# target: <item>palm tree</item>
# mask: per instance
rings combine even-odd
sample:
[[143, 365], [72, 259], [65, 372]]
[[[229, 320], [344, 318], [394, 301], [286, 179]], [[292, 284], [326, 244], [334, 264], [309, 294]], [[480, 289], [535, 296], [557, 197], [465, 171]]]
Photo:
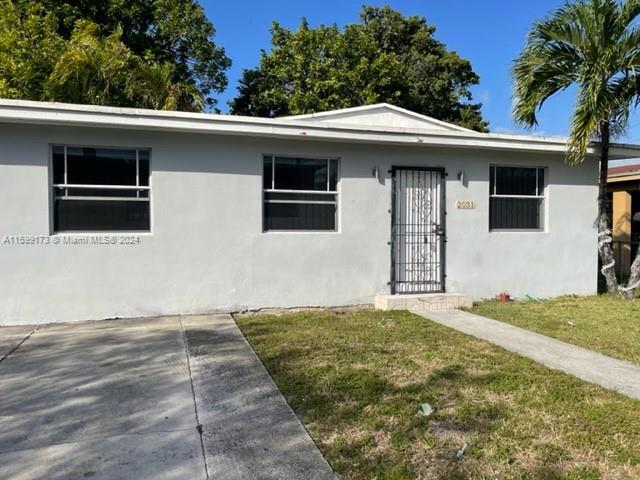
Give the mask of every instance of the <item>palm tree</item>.
[[202, 94], [195, 85], [187, 82], [174, 82], [174, 66], [168, 62], [160, 63], [148, 63], [140, 59], [136, 67], [126, 82], [126, 91], [130, 101], [141, 108], [147, 108], [161, 110], [203, 111], [205, 106], [205, 100]]
[[[124, 106], [169, 110], [188, 110], [203, 111], [205, 104], [202, 94], [193, 83], [174, 81], [175, 66], [167, 62], [162, 63], [150, 62], [132, 52], [121, 40], [123, 31], [119, 28], [106, 37], [101, 35], [99, 26], [92, 22], [82, 20], [77, 22], [70, 40], [57, 60], [44, 86], [48, 100], [63, 101], [101, 105]], [[0, 93], [7, 89], [0, 79]]]
[[125, 84], [129, 77], [128, 73], [134, 68], [135, 55], [119, 40], [123, 32], [119, 29], [105, 38], [101, 36], [99, 26], [89, 21], [78, 21], [66, 48], [59, 57], [45, 85], [46, 94], [50, 100], [102, 105], [126, 106]]
[[527, 39], [526, 45], [516, 61], [513, 70], [515, 86], [514, 116], [517, 122], [529, 127], [537, 125], [536, 113], [551, 96], [573, 85], [577, 87], [576, 105], [571, 117], [571, 127], [566, 158], [569, 164], [584, 162], [593, 139], [599, 140], [600, 167], [598, 205], [598, 248], [602, 263], [602, 271], [610, 294], [621, 292], [628, 298], [633, 298], [636, 289], [640, 284], [640, 250], [632, 266], [632, 274], [627, 287], [620, 286], [615, 275], [615, 265], [607, 206], [607, 184], [610, 138], [626, 130], [631, 107], [636, 107], [640, 100], [640, 33], [637, 21], [640, 14], [640, 0], [580, 0], [574, 3], [567, 3], [548, 17], [535, 23]]

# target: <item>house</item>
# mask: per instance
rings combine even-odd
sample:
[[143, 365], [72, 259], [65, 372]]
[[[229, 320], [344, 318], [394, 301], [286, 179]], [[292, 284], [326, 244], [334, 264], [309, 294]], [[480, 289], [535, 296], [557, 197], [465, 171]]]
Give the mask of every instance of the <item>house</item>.
[[616, 257], [617, 271], [618, 275], [623, 278], [629, 276], [631, 264], [640, 244], [640, 163], [609, 167], [608, 186], [610, 198], [614, 253]]
[[[475, 298], [490, 297], [505, 290], [514, 295], [594, 294], [597, 287], [596, 231], [597, 163], [593, 158], [574, 168], [564, 164], [565, 141], [558, 139], [477, 133], [386, 104], [276, 119], [269, 119], [6, 100], [0, 100], [0, 194], [2, 213], [0, 227], [0, 325], [278, 307], [343, 305], [372, 303], [377, 294], [465, 293]], [[613, 158], [640, 157], [640, 146], [612, 145]]]

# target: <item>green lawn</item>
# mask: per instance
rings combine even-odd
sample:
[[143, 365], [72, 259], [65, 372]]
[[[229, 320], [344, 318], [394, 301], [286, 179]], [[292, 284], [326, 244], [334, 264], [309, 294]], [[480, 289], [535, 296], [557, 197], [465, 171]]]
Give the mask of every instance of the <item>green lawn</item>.
[[[335, 470], [345, 479], [598, 479], [640, 479], [640, 403], [541, 366], [529, 360], [405, 312], [331, 311], [299, 312], [280, 315], [239, 315], [235, 319], [292, 407]], [[428, 417], [418, 415], [418, 406], [425, 401], [436, 407], [435, 413]], [[469, 445], [459, 459], [457, 454], [465, 443]]]
[[630, 301], [604, 296], [597, 297], [563, 297], [541, 303], [534, 301], [518, 301], [505, 304], [495, 301], [482, 302], [468, 311], [502, 321], [615, 357], [640, 364], [640, 300]]

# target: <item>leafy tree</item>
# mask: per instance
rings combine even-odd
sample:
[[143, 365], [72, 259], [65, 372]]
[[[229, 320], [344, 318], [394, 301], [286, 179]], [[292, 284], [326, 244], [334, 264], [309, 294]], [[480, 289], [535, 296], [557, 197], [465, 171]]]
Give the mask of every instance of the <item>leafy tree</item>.
[[118, 30], [106, 37], [101, 37], [97, 24], [79, 19], [64, 52], [58, 58], [50, 76], [45, 83], [45, 98], [61, 101], [78, 102], [90, 104], [123, 106], [132, 105], [142, 108], [177, 110], [181, 105], [195, 106], [197, 110], [203, 108], [203, 100], [201, 93], [190, 83], [172, 81], [174, 68], [168, 61], [161, 64], [145, 62], [131, 52], [121, 40], [122, 31]]
[[584, 161], [593, 138], [599, 139], [600, 166], [598, 212], [599, 251], [603, 266], [602, 270], [610, 295], [622, 291], [627, 298], [633, 298], [640, 281], [640, 249], [633, 263], [631, 277], [626, 288], [619, 286], [614, 269], [615, 262], [611, 244], [612, 240], [609, 228], [610, 221], [607, 209], [607, 184], [610, 138], [627, 127], [631, 106], [637, 106], [640, 99], [640, 29], [637, 22], [640, 11], [640, 0], [626, 0], [620, 3], [615, 0], [581, 0], [558, 9], [550, 16], [534, 24], [525, 47], [514, 65], [515, 96], [514, 115], [517, 121], [527, 126], [537, 125], [536, 113], [551, 96], [575, 84], [578, 89], [576, 105], [572, 115], [567, 160], [571, 165]]
[[[0, 95], [4, 92], [18, 98], [45, 99], [42, 92], [48, 89], [48, 97], [67, 101], [105, 101], [111, 104], [138, 106], [163, 105], [157, 108], [173, 108], [183, 110], [201, 110], [205, 104], [212, 106], [216, 103], [210, 94], [223, 91], [227, 84], [226, 70], [231, 65], [223, 50], [214, 43], [213, 38], [215, 31], [196, 0], [105, 0], [97, 2], [82, 0], [65, 1], [55, 0], [0, 0]], [[24, 74], [33, 88], [27, 89], [8, 74], [14, 69], [8, 59], [16, 58], [16, 44], [28, 45], [43, 41], [47, 38], [57, 46], [46, 54], [36, 54], [43, 62], [29, 62], [28, 56], [17, 56], [22, 59]], [[76, 66], [85, 70], [78, 72], [78, 83], [83, 75], [85, 81], [105, 82], [104, 74], [109, 74], [109, 94], [104, 93], [101, 100], [92, 93], [88, 95], [95, 100], [87, 100], [88, 90], [80, 90], [77, 99], [73, 94], [71, 69]], [[59, 61], [65, 48], [75, 49], [75, 55], [68, 51], [54, 75], [55, 79], [66, 82], [68, 88], [55, 87], [55, 80], [48, 77], [53, 74], [53, 64]], [[123, 78], [115, 79], [118, 61], [126, 76], [133, 77], [123, 86]], [[47, 28], [27, 28], [33, 23], [40, 23]], [[86, 89], [101, 90], [97, 85], [86, 85]], [[156, 93], [151, 85], [165, 89]], [[134, 92], [136, 87], [143, 88], [146, 92]], [[105, 65], [97, 65], [97, 61], [104, 61]], [[88, 74], [99, 73], [96, 78]], [[136, 103], [142, 97], [143, 104]]]
[[135, 62], [136, 58], [120, 40], [121, 33], [118, 31], [101, 38], [98, 25], [81, 19], [77, 24], [65, 49], [59, 56], [49, 77], [45, 83], [45, 97], [59, 101], [91, 104], [122, 105], [127, 103], [126, 87], [129, 75], [136, 67]]
[[57, 59], [65, 48], [65, 40], [56, 33], [57, 20], [55, 15], [46, 12], [43, 6], [39, 4], [28, 5], [23, 15], [10, 0], [0, 0], [0, 97], [10, 98], [43, 99], [44, 95], [44, 87]]
[[416, 16], [405, 17], [391, 8], [362, 7], [360, 23], [348, 25], [342, 30], [335, 25], [311, 28], [305, 18], [295, 32], [274, 23], [271, 29], [273, 47], [270, 52], [262, 52], [260, 64], [257, 68], [244, 71], [237, 96], [230, 104], [232, 113], [256, 116], [276, 116], [307, 113], [381, 102], [388, 102], [414, 111], [480, 131], [485, 131], [488, 125], [481, 117], [480, 104], [471, 103], [472, 97], [469, 88], [480, 81], [468, 61], [450, 51], [434, 37], [435, 28], [427, 23], [425, 18]]
[[127, 82], [127, 94], [134, 99], [132, 103], [144, 108], [167, 110], [180, 110], [181, 105], [190, 105], [194, 111], [202, 111], [205, 106], [205, 101], [201, 93], [195, 85], [185, 82], [173, 82], [174, 66], [168, 62], [147, 64], [142, 68], [137, 68]]

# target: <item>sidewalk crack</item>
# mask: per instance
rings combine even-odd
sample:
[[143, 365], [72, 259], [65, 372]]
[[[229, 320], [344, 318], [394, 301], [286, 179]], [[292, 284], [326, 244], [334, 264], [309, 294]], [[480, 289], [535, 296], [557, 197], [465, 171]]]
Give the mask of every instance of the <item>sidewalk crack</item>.
[[182, 334], [187, 364], [187, 368], [190, 382], [195, 414], [196, 426], [196, 430], [199, 436], [203, 460], [204, 466], [205, 476], [207, 480], [210, 478], [207, 465], [205, 449], [203, 437], [203, 425], [200, 423], [194, 385], [192, 374], [189, 350], [188, 349], [188, 342], [181, 317], [179, 319], [180, 327]]
[[32, 330], [17, 344], [3, 356], [0, 359], [0, 364], [4, 361], [21, 347], [23, 343], [25, 343], [38, 329], [37, 327]]

